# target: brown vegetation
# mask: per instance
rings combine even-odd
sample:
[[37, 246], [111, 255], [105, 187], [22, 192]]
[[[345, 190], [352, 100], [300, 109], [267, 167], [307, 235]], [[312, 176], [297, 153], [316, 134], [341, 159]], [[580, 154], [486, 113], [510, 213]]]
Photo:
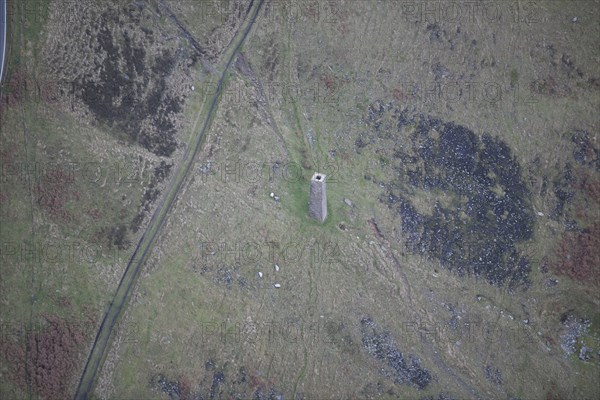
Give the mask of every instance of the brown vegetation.
[[178, 380], [179, 392], [179, 396], [181, 400], [187, 400], [192, 398], [192, 385], [190, 380], [188, 376], [182, 375]]
[[581, 177], [581, 189], [583, 189], [591, 199], [600, 204], [600, 180], [598, 177], [588, 174]]
[[24, 97], [29, 86], [31, 86], [25, 70], [21, 68], [16, 68], [10, 75], [10, 79], [6, 85], [2, 94], [2, 98], [0, 102], [0, 113], [1, 115], [5, 108], [14, 106], [20, 102]]
[[37, 204], [49, 213], [53, 217], [66, 221], [72, 220], [72, 216], [65, 208], [66, 203], [71, 197], [76, 195], [76, 192], [71, 192], [71, 187], [75, 177], [70, 176], [61, 169], [57, 169], [52, 171], [47, 171], [42, 179], [37, 182], [34, 192]]
[[85, 340], [84, 333], [84, 325], [64, 320], [57, 316], [51, 316], [43, 315], [46, 324], [41, 330], [34, 329], [27, 332], [21, 340], [12, 341], [2, 338], [0, 340], [0, 348], [10, 367], [9, 372], [10, 379], [25, 392], [30, 387], [34, 393], [44, 399], [64, 399], [70, 397], [69, 384], [71, 375], [79, 370], [79, 351]]
[[561, 400], [564, 398], [559, 394], [557, 393], [558, 389], [557, 385], [553, 382], [550, 389], [547, 393], [546, 396], [546, 400]]
[[321, 75], [320, 79], [325, 85], [329, 92], [334, 92], [338, 85], [336, 78], [332, 75], [328, 74], [325, 74]]
[[600, 247], [600, 221], [598, 221], [587, 228], [580, 232], [567, 232], [563, 237], [557, 248], [557, 259], [553, 266], [554, 272], [560, 275], [565, 275], [579, 282], [595, 286], [600, 288], [600, 256], [597, 251]]

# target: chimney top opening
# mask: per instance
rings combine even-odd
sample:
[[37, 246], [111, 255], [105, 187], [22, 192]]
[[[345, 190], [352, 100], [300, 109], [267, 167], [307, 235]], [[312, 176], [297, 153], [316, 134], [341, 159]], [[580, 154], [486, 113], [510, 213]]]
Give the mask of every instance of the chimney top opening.
[[317, 175], [316, 178], [316, 180], [321, 180], [321, 175]]

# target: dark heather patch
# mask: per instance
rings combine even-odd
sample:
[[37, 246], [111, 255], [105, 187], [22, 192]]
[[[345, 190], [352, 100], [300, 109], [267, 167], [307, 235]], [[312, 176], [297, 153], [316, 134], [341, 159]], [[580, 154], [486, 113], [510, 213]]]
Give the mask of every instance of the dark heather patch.
[[565, 206], [573, 200], [575, 193], [573, 186], [573, 174], [571, 165], [567, 163], [562, 174], [557, 177], [553, 180], [553, 188], [555, 199], [555, 206], [551, 214], [551, 217], [556, 220], [561, 216], [564, 215], [565, 210]]
[[150, 211], [152, 205], [160, 195], [161, 191], [156, 186], [165, 180], [169, 176], [173, 164], [168, 164], [164, 161], [160, 161], [162, 162], [156, 167], [148, 185], [144, 190], [141, 203], [140, 209], [137, 215], [135, 216], [130, 225], [130, 229], [135, 233], [139, 228], [144, 219], [146, 214]]
[[432, 378], [429, 371], [421, 367], [419, 359], [412, 355], [407, 358], [401, 353], [397, 347], [394, 339], [389, 332], [380, 330], [371, 318], [366, 317], [361, 320], [361, 329], [363, 346], [369, 354], [386, 365], [391, 370], [390, 374], [393, 381], [397, 384], [411, 385], [421, 390], [426, 388], [429, 384]]
[[[151, 387], [167, 395], [171, 400], [188, 400], [233, 399], [284, 400], [282, 392], [275, 387], [273, 382], [262, 377], [262, 373], [257, 371], [250, 374], [246, 367], [242, 366], [232, 374], [227, 373], [227, 362], [223, 365], [210, 358], [204, 365], [206, 373], [195, 379], [185, 375], [180, 377], [176, 380], [161, 374], [155, 374], [150, 380]], [[298, 395], [297, 399], [302, 399], [303, 395]]]
[[420, 400], [456, 400], [455, 398], [450, 395], [446, 393], [441, 393], [436, 397], [430, 396], [421, 398]]
[[502, 385], [503, 381], [501, 371], [496, 367], [492, 367], [494, 366], [487, 365], [484, 369], [485, 375], [487, 380], [496, 385]]
[[[447, 268], [461, 275], [472, 274], [485, 278], [490, 284], [512, 288], [529, 286], [530, 261], [518, 255], [517, 245], [532, 239], [534, 219], [529, 190], [522, 179], [520, 166], [508, 145], [498, 138], [485, 133], [480, 137], [464, 126], [400, 109], [377, 100], [369, 107], [365, 120], [370, 129], [359, 136], [356, 148], [372, 146], [379, 155], [388, 154], [393, 168], [398, 172], [397, 179], [382, 186], [387, 189], [380, 199], [399, 214], [404, 244], [408, 251], [437, 259]], [[436, 191], [452, 195], [450, 205], [436, 201], [430, 213], [416, 211], [414, 199], [423, 194], [435, 195]], [[569, 193], [558, 193], [564, 204], [569, 200]]]
[[219, 387], [223, 382], [225, 380], [225, 376], [222, 371], [216, 371], [213, 376], [212, 384], [210, 389], [209, 398], [211, 399], [215, 398], [215, 395], [219, 389]]
[[[96, 37], [99, 45], [94, 51], [103, 53], [107, 56], [95, 66], [101, 71], [99, 81], [86, 76], [77, 83], [76, 92], [99, 122], [108, 126], [119, 136], [123, 136], [131, 143], [137, 143], [154, 154], [167, 157], [172, 155], [177, 146], [174, 118], [181, 110], [183, 98], [174, 96], [168, 93], [166, 79], [173, 73], [176, 63], [176, 58], [169, 50], [165, 50], [152, 61], [140, 43], [136, 44], [128, 32], [123, 26], [123, 19], [129, 18], [126, 25], [133, 30], [139, 29], [139, 14], [130, 9], [128, 13], [119, 13], [119, 9], [109, 9], [99, 16]], [[116, 24], [122, 28], [115, 28]]]
[[168, 379], [162, 375], [156, 375], [151, 379], [151, 383], [153, 387], [159, 390], [168, 395], [170, 399], [174, 400], [180, 398], [181, 392], [179, 384], [177, 381]]
[[594, 141], [590, 138], [590, 134], [585, 131], [576, 131], [572, 136], [571, 140], [575, 145], [575, 149], [573, 153], [573, 157], [578, 164], [592, 168], [597, 172], [600, 172], [600, 150], [594, 145]]
[[119, 250], [123, 250], [129, 247], [130, 241], [127, 236], [127, 227], [123, 224], [117, 224], [119, 225], [112, 226], [106, 229], [106, 234], [108, 241], [108, 245], [109, 249], [114, 246], [118, 248]]

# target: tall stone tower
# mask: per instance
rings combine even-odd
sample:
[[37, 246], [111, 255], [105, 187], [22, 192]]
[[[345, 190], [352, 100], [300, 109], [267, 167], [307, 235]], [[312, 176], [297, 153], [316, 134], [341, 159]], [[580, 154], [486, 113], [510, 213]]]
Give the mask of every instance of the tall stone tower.
[[310, 184], [310, 193], [309, 216], [316, 219], [320, 222], [324, 222], [327, 216], [326, 182], [325, 183], [326, 175], [317, 172], [312, 176]]

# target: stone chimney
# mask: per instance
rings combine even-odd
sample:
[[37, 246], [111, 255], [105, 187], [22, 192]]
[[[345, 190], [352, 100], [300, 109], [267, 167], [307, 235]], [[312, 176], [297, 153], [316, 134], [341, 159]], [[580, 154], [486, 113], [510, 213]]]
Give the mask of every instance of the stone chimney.
[[309, 213], [309, 217], [316, 219], [320, 222], [324, 222], [327, 216], [327, 204], [325, 175], [317, 172], [312, 176], [310, 184], [310, 194]]

